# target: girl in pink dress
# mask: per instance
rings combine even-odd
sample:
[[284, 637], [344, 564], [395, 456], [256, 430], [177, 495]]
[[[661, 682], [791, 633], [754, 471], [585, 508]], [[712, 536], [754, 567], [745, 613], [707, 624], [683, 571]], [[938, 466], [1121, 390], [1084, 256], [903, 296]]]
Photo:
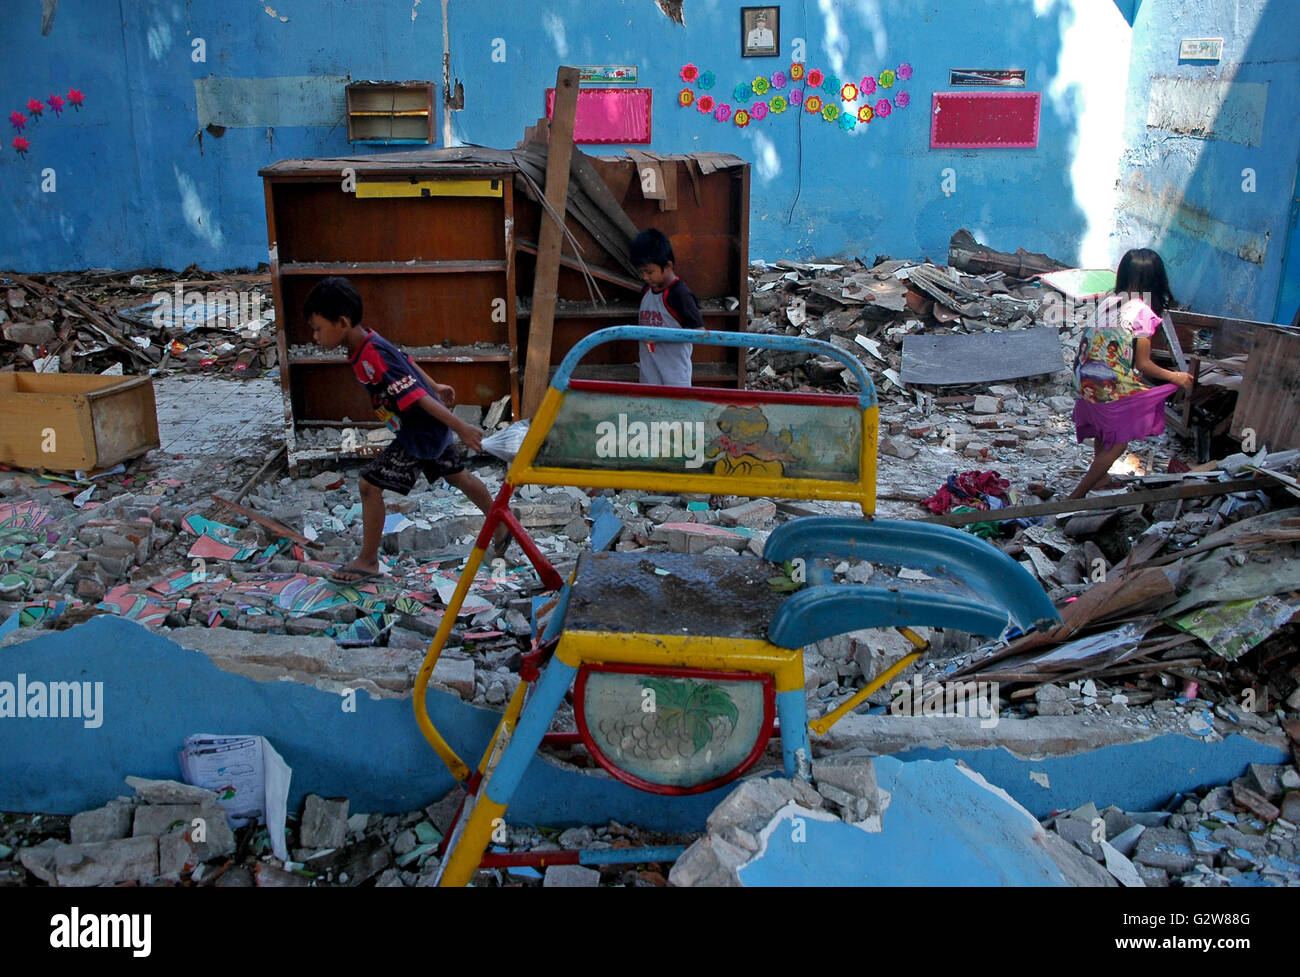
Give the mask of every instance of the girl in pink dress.
[[[1151, 338], [1160, 325], [1165, 310], [1174, 302], [1163, 263], [1158, 254], [1148, 248], [1128, 251], [1119, 264], [1115, 292], [1103, 300], [1084, 330], [1074, 370], [1078, 398], [1073, 413], [1078, 442], [1093, 438], [1094, 456], [1090, 467], [1069, 498], [1081, 499], [1107, 477], [1108, 470], [1127, 448], [1128, 441], [1163, 433], [1165, 401], [1181, 387], [1190, 392], [1194, 381], [1189, 373], [1166, 370], [1151, 361]], [[1143, 376], [1165, 382], [1150, 388], [1142, 383]]]

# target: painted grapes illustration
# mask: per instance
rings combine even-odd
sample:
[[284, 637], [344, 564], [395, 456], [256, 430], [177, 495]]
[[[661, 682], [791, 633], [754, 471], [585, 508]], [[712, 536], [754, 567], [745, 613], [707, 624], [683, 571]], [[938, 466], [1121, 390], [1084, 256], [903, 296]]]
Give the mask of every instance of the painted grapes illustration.
[[735, 730], [739, 717], [738, 710], [727, 693], [718, 685], [691, 679], [679, 680], [648, 678], [644, 684], [655, 693], [655, 711], [643, 712], [638, 701], [624, 715], [601, 720], [597, 726], [611, 746], [635, 758], [652, 761], [691, 757], [699, 753], [712, 742], [723, 744]]

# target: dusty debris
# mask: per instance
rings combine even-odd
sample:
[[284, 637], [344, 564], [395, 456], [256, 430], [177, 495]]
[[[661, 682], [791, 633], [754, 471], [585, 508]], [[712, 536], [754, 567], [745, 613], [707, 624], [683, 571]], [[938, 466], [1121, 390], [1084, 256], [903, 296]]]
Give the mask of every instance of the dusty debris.
[[1185, 886], [1190, 887], [1283, 886], [1300, 883], [1300, 847], [1296, 821], [1281, 817], [1279, 810], [1263, 794], [1300, 809], [1300, 792], [1283, 788], [1283, 777], [1300, 784], [1295, 766], [1251, 764], [1246, 774], [1227, 785], [1208, 787], [1193, 794], [1177, 794], [1159, 811], [1126, 812], [1114, 806], [1100, 809], [1093, 803], [1044, 819], [1044, 823], [1085, 855], [1104, 865], [1120, 884], [1129, 887]]
[[67, 373], [163, 374], [177, 372], [225, 372], [235, 376], [259, 375], [277, 366], [274, 312], [269, 295], [269, 274], [215, 275], [191, 268], [179, 274], [154, 270], [33, 275], [0, 274], [0, 368]]

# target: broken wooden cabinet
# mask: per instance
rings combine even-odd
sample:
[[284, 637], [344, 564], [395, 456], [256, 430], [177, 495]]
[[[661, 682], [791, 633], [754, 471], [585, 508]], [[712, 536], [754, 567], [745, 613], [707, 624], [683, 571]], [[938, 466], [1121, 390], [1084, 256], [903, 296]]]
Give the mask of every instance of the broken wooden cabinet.
[[[281, 161], [261, 171], [265, 183], [271, 278], [279, 332], [278, 338], [290, 465], [339, 456], [339, 446], [300, 436], [333, 428], [380, 428], [366, 392], [354, 376], [345, 351], [316, 348], [301, 310], [309, 290], [326, 276], [345, 275], [362, 295], [364, 324], [405, 349], [431, 377], [456, 389], [458, 403], [487, 405], [508, 394], [517, 403], [514, 266], [512, 169], [508, 165], [404, 154], [350, 159]], [[363, 444], [343, 454], [364, 455], [379, 450], [375, 444]]]
[[0, 374], [0, 462], [17, 467], [63, 471], [104, 469], [160, 446], [154, 389], [151, 377], [123, 377], [75, 374], [41, 374], [10, 372]]

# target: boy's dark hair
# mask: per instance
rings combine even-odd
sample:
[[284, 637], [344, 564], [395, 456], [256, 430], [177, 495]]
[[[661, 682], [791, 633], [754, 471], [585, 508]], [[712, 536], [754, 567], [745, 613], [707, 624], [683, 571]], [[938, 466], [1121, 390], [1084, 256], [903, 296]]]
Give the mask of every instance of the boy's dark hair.
[[303, 310], [304, 318], [309, 320], [313, 314], [317, 314], [335, 323], [346, 316], [353, 325], [361, 324], [363, 309], [361, 297], [348, 279], [332, 275], [320, 281], [311, 290], [304, 301]]
[[1117, 271], [1115, 293], [1127, 293], [1147, 301], [1154, 314], [1162, 316], [1166, 310], [1177, 302], [1171, 292], [1164, 264], [1158, 253], [1150, 249], [1135, 249], [1127, 252], [1120, 261]]
[[630, 259], [633, 266], [639, 268], [651, 264], [664, 268], [670, 263], [676, 263], [669, 238], [659, 230], [651, 228], [639, 233], [632, 243], [630, 250]]

